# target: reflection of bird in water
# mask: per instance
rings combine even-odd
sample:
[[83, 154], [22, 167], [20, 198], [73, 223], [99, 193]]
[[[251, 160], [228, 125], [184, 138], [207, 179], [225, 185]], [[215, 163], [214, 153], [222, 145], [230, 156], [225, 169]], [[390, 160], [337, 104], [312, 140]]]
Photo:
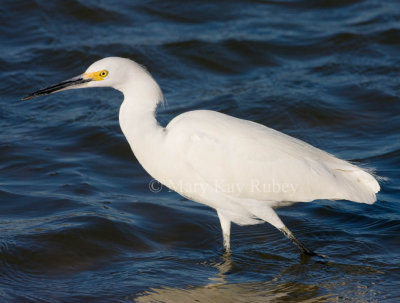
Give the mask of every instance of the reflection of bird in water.
[[164, 128], [159, 125], [155, 117], [156, 106], [163, 100], [161, 89], [148, 72], [140, 65], [128, 59], [110, 57], [98, 61], [91, 65], [84, 74], [36, 92], [23, 99], [27, 100], [34, 97], [68, 89], [90, 87], [112, 87], [122, 92], [125, 97], [120, 109], [119, 118], [121, 128], [138, 160], [148, 173], [163, 184], [192, 200], [205, 204], [216, 209], [222, 228], [225, 250], [230, 251], [230, 233], [231, 221], [240, 225], [250, 225], [266, 221], [280, 230], [305, 254], [315, 254], [299, 241], [282, 222], [273, 209], [291, 202], [306, 202], [318, 199], [342, 199], [371, 204], [377, 199], [375, 195], [380, 189], [379, 184], [369, 173], [345, 161], [339, 159], [304, 142], [256, 123], [239, 119], [217, 112], [204, 110], [190, 111], [176, 117]]
[[226, 275], [234, 268], [234, 263], [231, 257], [231, 254], [227, 253], [225, 253], [224, 255], [223, 253], [221, 260], [215, 263], [210, 264], [218, 270], [215, 277], [211, 277], [209, 278], [210, 282], [207, 287], [213, 287], [223, 285], [227, 283], [226, 279]]

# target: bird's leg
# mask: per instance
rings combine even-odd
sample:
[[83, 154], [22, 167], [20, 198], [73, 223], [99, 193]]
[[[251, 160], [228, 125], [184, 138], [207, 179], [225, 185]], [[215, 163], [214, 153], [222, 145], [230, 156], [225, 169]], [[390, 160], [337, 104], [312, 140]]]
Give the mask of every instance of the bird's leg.
[[223, 242], [226, 253], [230, 253], [230, 235], [231, 221], [225, 217], [221, 211], [219, 210], [217, 210], [217, 212], [220, 222], [222, 230], [223, 236]]
[[292, 243], [298, 247], [302, 253], [308, 255], [313, 256], [317, 255], [317, 254], [305, 247], [303, 243], [298, 240], [289, 229], [285, 226], [283, 228], [279, 228], [279, 229], [286, 237], [290, 239]]
[[292, 241], [292, 243], [298, 247], [302, 253], [312, 256], [312, 255], [316, 255], [315, 253], [305, 247], [303, 243], [298, 240], [293, 234], [284, 224], [274, 210], [270, 207], [265, 207], [261, 209], [255, 209], [253, 212], [254, 215], [269, 223], [278, 229], [288, 238]]

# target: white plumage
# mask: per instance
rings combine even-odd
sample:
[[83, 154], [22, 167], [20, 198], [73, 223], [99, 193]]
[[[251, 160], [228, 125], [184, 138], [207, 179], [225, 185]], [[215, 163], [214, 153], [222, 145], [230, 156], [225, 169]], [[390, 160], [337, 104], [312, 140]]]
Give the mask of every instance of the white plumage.
[[[296, 202], [309, 202], [317, 199], [346, 200], [371, 204], [375, 202], [377, 193], [380, 189], [379, 184], [370, 173], [354, 165], [333, 156], [302, 141], [256, 123], [235, 118], [218, 112], [203, 110], [187, 112], [176, 117], [164, 128], [159, 125], [155, 117], [155, 109], [163, 97], [159, 86], [145, 69], [129, 59], [112, 57], [100, 60], [89, 67], [85, 74], [72, 79], [72, 84], [60, 87], [54, 86], [31, 94], [28, 98], [70, 88], [110, 86], [121, 91], [125, 97], [120, 109], [120, 125], [137, 159], [148, 173], [165, 185], [188, 198], [207, 205], [216, 209], [221, 222], [226, 250], [230, 250], [229, 238], [231, 222], [243, 225], [255, 224], [265, 221], [279, 229], [295, 243], [304, 253], [312, 254], [285, 226], [272, 208]], [[107, 75], [101, 78], [97, 77], [101, 71], [106, 71]]]

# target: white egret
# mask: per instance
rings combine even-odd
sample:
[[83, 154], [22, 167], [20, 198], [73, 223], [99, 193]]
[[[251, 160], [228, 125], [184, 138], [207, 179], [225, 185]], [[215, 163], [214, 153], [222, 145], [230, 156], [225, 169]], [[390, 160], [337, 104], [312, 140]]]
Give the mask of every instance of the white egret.
[[222, 228], [224, 248], [230, 252], [230, 234], [231, 222], [241, 225], [251, 225], [266, 221], [281, 231], [304, 253], [310, 255], [315, 254], [299, 241], [284, 224], [273, 209], [295, 202], [309, 202], [317, 199], [344, 200], [371, 204], [376, 201], [376, 194], [380, 189], [378, 182], [370, 173], [348, 162], [339, 159], [302, 141], [256, 123], [208, 110], [197, 110], [184, 113], [176, 117], [164, 128], [158, 124], [155, 114], [156, 107], [164, 98], [159, 86], [149, 73], [140, 65], [128, 59], [115, 57], [108, 57], [93, 63], [82, 75], [30, 94], [23, 100], [64, 90], [89, 87], [111, 87], [122, 92], [124, 97], [119, 114], [120, 126], [136, 157], [147, 172], [158, 181], [187, 198], [214, 208], [217, 212]]

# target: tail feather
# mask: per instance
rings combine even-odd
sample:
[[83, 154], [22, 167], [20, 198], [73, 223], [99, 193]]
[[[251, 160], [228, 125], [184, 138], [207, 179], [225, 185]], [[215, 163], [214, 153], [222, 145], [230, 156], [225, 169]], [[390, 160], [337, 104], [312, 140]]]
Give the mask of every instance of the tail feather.
[[356, 202], [372, 204], [376, 201], [376, 195], [380, 190], [380, 186], [376, 179], [368, 172], [358, 167], [351, 165], [352, 166], [345, 169], [341, 168], [335, 170], [346, 179], [347, 189], [346, 191], [347, 193], [346, 199]]

